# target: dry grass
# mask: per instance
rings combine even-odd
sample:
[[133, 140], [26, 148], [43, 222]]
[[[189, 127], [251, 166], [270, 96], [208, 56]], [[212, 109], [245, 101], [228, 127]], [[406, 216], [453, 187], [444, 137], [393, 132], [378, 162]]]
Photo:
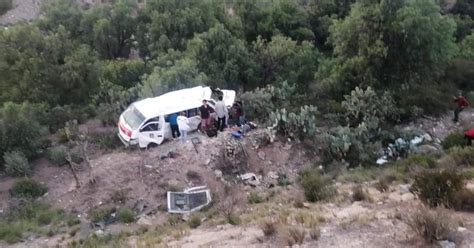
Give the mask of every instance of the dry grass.
[[269, 219], [262, 221], [259, 225], [259, 226], [263, 233], [265, 237], [270, 237], [274, 236], [277, 232], [277, 223], [271, 220], [267, 220]]
[[319, 239], [321, 235], [321, 231], [319, 227], [317, 226], [313, 228], [312, 228], [309, 233], [310, 238], [313, 240], [319, 240]]
[[427, 208], [423, 206], [421, 206], [407, 218], [407, 223], [411, 229], [425, 240], [431, 243], [434, 241], [447, 239], [448, 234], [453, 230], [453, 221], [447, 210], [442, 208], [437, 208], [433, 210]]
[[351, 190], [353, 190], [352, 199], [354, 201], [372, 201], [371, 197], [368, 191], [361, 186], [362, 185], [357, 185]]
[[289, 227], [283, 237], [285, 243], [290, 247], [296, 244], [301, 245], [304, 241], [304, 239], [306, 235], [306, 230], [302, 228], [298, 227]]

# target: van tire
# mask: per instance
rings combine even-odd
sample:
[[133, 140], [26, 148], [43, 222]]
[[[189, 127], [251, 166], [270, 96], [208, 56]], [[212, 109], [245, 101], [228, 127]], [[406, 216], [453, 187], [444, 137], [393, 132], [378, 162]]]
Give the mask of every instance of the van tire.
[[154, 148], [158, 146], [158, 144], [154, 143], [150, 143], [148, 144], [146, 149], [148, 150], [149, 149]]

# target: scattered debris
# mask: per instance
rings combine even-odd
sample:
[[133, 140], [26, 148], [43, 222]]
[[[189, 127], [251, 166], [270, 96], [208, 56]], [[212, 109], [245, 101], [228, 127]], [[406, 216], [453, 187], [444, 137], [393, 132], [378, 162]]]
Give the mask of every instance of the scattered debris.
[[150, 218], [146, 216], [142, 216], [144, 217], [140, 217], [137, 222], [137, 224], [141, 225], [150, 226], [152, 225], [152, 222]]
[[239, 176], [239, 177], [245, 184], [250, 185], [255, 187], [259, 185], [260, 185], [260, 181], [258, 177], [253, 173], [246, 173]]
[[217, 178], [222, 178], [223, 174], [221, 170], [216, 169], [215, 171], [214, 169], [214, 173], [216, 177]]
[[173, 192], [167, 191], [167, 198], [168, 212], [173, 213], [181, 213], [181, 214], [194, 212], [208, 205], [211, 201], [211, 197], [210, 190], [205, 186], [200, 186], [186, 189], [182, 192]]
[[194, 148], [197, 154], [198, 153], [199, 153], [197, 149], [197, 144], [198, 144], [202, 143], [200, 139], [197, 137], [193, 137], [191, 140]]
[[279, 174], [273, 171], [271, 171], [267, 173], [267, 177], [271, 179], [277, 179], [279, 178]]

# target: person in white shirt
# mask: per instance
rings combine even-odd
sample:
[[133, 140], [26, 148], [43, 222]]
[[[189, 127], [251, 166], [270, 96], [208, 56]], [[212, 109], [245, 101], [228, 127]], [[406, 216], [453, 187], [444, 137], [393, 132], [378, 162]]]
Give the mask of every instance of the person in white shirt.
[[187, 132], [189, 129], [189, 124], [188, 119], [185, 112], [182, 112], [180, 116], [177, 117], [177, 121], [180, 133], [181, 134], [180, 139], [184, 142], [186, 142], [187, 136]]
[[222, 132], [226, 124], [226, 116], [228, 116], [228, 111], [223, 101], [223, 97], [219, 95], [217, 103], [215, 105], [215, 112], [218, 118], [217, 123], [217, 129], [221, 131]]

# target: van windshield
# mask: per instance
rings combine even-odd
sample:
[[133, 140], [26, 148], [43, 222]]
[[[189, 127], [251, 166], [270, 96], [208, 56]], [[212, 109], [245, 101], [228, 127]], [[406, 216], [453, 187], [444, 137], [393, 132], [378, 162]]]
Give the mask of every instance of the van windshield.
[[126, 110], [123, 115], [126, 122], [130, 127], [134, 130], [138, 129], [145, 119], [145, 117], [134, 107], [132, 106]]

